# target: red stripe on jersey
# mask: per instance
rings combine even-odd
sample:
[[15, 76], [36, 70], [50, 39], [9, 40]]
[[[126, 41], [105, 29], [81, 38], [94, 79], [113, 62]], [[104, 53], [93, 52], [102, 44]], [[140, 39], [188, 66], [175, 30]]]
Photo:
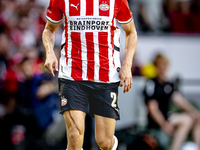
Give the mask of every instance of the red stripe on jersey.
[[110, 0], [99, 0], [99, 16], [109, 16], [110, 4]]
[[109, 81], [109, 65], [108, 50], [108, 33], [106, 32], [99, 32], [98, 36], [99, 42], [99, 61], [100, 65], [99, 74], [99, 80], [102, 81]]
[[82, 61], [81, 46], [81, 33], [73, 32], [71, 34], [72, 47], [71, 52], [72, 64], [72, 68], [71, 77], [75, 80], [82, 80]]
[[[114, 37], [114, 31], [116, 28], [112, 30], [111, 31], [111, 38], [112, 52], [112, 57], [114, 57], [114, 53], [113, 40], [112, 40]], [[112, 24], [114, 24], [114, 16], [116, 15], [114, 15], [112, 20]], [[113, 64], [115, 68], [115, 63], [113, 58]], [[114, 7], [115, 7], [115, 6], [114, 5]]]
[[[65, 31], [65, 39], [66, 37], [65, 43], [65, 47], [64, 45], [65, 51], [66, 63], [68, 66], [68, 30], [67, 25], [68, 27], [68, 23], [69, 22], [65, 21], [65, 25], [67, 26], [64, 27]], [[66, 21], [67, 20], [66, 16], [65, 19]]]
[[93, 62], [95, 62], [94, 57], [94, 48], [93, 37], [93, 33], [91, 32], [86, 32], [85, 34], [86, 38], [87, 50], [87, 57], [88, 63], [87, 74], [88, 80], [93, 81], [94, 81], [94, 67], [95, 63]]
[[80, 4], [80, 0], [69, 0], [69, 16], [80, 16], [80, 7], [81, 9]]
[[[114, 57], [114, 53], [113, 40], [111, 40], [112, 50], [112, 57]], [[115, 38], [114, 37], [114, 31], [112, 29], [111, 34], [111, 39]], [[115, 68], [115, 63], [113, 58], [113, 64]]]
[[93, 0], [86, 0], [86, 15], [88, 16], [92, 16], [93, 14]]

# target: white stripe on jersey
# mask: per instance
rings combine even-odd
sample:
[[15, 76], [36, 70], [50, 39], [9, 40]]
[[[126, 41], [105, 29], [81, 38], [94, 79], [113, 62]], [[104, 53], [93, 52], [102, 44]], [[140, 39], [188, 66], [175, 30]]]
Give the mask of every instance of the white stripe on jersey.
[[86, 14], [86, 0], [81, 0], [80, 3], [81, 1], [80, 8], [80, 14], [81, 16], [85, 16]]
[[[114, 71], [110, 71], [114, 68], [113, 61], [112, 53], [113, 47], [111, 44], [111, 39], [112, 41], [111, 36], [111, 28], [110, 27], [112, 26], [112, 22], [111, 21], [111, 26], [109, 26], [108, 33], [108, 48], [109, 46], [108, 51], [109, 65], [109, 71], [110, 69], [109, 73], [108, 77], [109, 75], [109, 81], [110, 81], [112, 76], [111, 72], [112, 72]], [[112, 20], [114, 13], [114, 6], [115, 0], [110, 0], [110, 9], [109, 12], [110, 10], [109, 15], [110, 20]]]
[[64, 0], [65, 2], [65, 11], [67, 19], [68, 20], [69, 20], [68, 16], [69, 18], [69, 0]]
[[93, 0], [93, 6], [94, 4], [93, 9], [93, 16], [98, 17], [99, 15], [99, 1], [97, 0]]
[[46, 16], [47, 20], [48, 20], [53, 23], [59, 23], [64, 19], [62, 19], [58, 21], [52, 20], [50, 17]]
[[[59, 69], [59, 73], [58, 77], [62, 77], [62, 76], [64, 73], [64, 68], [66, 68], [66, 64], [65, 49], [65, 45], [62, 50], [61, 48], [61, 51], [60, 64]], [[65, 43], [66, 38], [65, 37], [65, 31], [63, 31], [62, 36], [62, 38], [61, 45]]]
[[[95, 52], [94, 55], [95, 64], [94, 73], [94, 80], [99, 81], [99, 71], [100, 65], [99, 56], [99, 52], [98, 37], [98, 32], [93, 32], [94, 52]], [[99, 1], [95, 0], [93, 0], [93, 4], [94, 6], [93, 11], [93, 15], [94, 17], [98, 17], [99, 15]]]
[[119, 20], [117, 21], [121, 24], [125, 24], [130, 22], [133, 18], [132, 18], [127, 21], [119, 21]]
[[[87, 80], [88, 79], [87, 76], [87, 48], [86, 41], [85, 32], [81, 33], [81, 43], [82, 59], [82, 76], [83, 80]], [[80, 10], [81, 8], [80, 15], [81, 16], [85, 16], [86, 14], [86, 0], [81, 0], [81, 5]]]
[[112, 20], [114, 13], [114, 8], [115, 0], [110, 0], [110, 15], [109, 16], [111, 19]]
[[[62, 77], [61, 78], [64, 76], [68, 77], [70, 74], [65, 73], [67, 72], [66, 60], [65, 53], [66, 55], [65, 50], [65, 45], [62, 50], [61, 48], [60, 66], [59, 69], [59, 73], [58, 77]], [[65, 29], [62, 34], [62, 38], [61, 45], [65, 43], [66, 42], [65, 31]]]
[[87, 80], [88, 79], [87, 76], [87, 49], [86, 40], [85, 33], [84, 31], [81, 35], [81, 39], [82, 43], [81, 44], [82, 58], [82, 76], [83, 80]]
[[[68, 77], [71, 77], [71, 73], [72, 69], [71, 71], [72, 67], [71, 69], [72, 65], [71, 53], [72, 47], [71, 32], [69, 32], [70, 30], [70, 26], [68, 25], [68, 48], [67, 52], [68, 58], [69, 58], [67, 64], [68, 62], [68, 66], [66, 71], [64, 72], [70, 76]], [[68, 18], [69, 14], [69, 0], [65, 0], [65, 11], [67, 18], [68, 16], [67, 20], [69, 20], [69, 16]], [[72, 77], [71, 79], [73, 80]]]
[[[114, 58], [115, 68], [112, 69], [114, 69], [112, 73], [113, 73], [112, 76], [112, 77], [111, 81], [115, 82], [113, 81], [117, 82], [119, 80], [116, 80], [120, 77], [118, 77], [118, 73], [116, 73], [116, 71], [118, 67], [121, 68], [121, 62], [119, 61], [120, 59], [120, 52], [115, 50], [114, 51], [114, 57], [113, 55]], [[120, 29], [116, 29], [114, 32], [114, 43], [112, 43], [118, 47], [120, 47], [119, 39], [120, 37]]]
[[[81, 57], [82, 61], [82, 76], [83, 80], [87, 80], [87, 48], [86, 41], [85, 32], [81, 33], [81, 53], [82, 51], [81, 55], [82, 59]], [[87, 15], [86, 14], [86, 8], [85, 10], [86, 6], [86, 0], [81, 0], [81, 5], [80, 9], [81, 9], [80, 15], [83, 16]]]
[[99, 70], [100, 66], [99, 57], [99, 52], [98, 37], [98, 32], [93, 32], [94, 42], [94, 53], [95, 51], [94, 56], [95, 63], [94, 74], [94, 79], [95, 81], [99, 81]]

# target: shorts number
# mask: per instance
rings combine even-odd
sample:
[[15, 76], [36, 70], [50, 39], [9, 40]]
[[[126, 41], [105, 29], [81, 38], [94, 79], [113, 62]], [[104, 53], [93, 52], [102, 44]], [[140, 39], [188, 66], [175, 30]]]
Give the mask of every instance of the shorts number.
[[110, 94], [112, 99], [114, 100], [112, 101], [111, 106], [114, 108], [118, 107], [117, 106], [116, 101], [117, 103], [117, 97], [116, 93], [112, 92]]

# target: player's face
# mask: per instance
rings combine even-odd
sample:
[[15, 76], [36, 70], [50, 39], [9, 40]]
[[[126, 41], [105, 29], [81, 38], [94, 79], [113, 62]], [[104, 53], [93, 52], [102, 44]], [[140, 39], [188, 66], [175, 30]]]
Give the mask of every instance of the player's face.
[[159, 60], [157, 66], [158, 76], [162, 78], [165, 78], [167, 73], [168, 67], [168, 63], [167, 62], [163, 60]]

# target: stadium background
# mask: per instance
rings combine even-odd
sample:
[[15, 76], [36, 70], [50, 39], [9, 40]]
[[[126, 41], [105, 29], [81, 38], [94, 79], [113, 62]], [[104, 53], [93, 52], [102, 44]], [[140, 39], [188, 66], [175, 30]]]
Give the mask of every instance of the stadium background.
[[[0, 138], [1, 142], [0, 149], [5, 150], [46, 149], [64, 149], [66, 143], [64, 122], [61, 115], [58, 114], [58, 103], [57, 90], [51, 86], [57, 87], [56, 78], [52, 79], [43, 67], [45, 52], [42, 44], [41, 35], [46, 21], [45, 16], [46, 7], [48, 6], [49, 0], [0, 0], [0, 97]], [[200, 71], [199, 67], [200, 63], [200, 0], [129, 0], [129, 5], [132, 12], [138, 34], [138, 44], [133, 63], [133, 86], [130, 92], [126, 94], [122, 94], [122, 88], [119, 89], [119, 103], [121, 115], [121, 120], [117, 122], [116, 128], [116, 132], [123, 137], [127, 132], [134, 135], [136, 130], [145, 128], [146, 124], [146, 109], [143, 100], [142, 92], [144, 88], [146, 77], [150, 77], [155, 75], [155, 71], [152, 62], [156, 54], [160, 53], [164, 55], [169, 59], [170, 65], [168, 74], [169, 80], [174, 80], [178, 81], [180, 90], [186, 98], [200, 108]], [[93, 119], [87, 117], [87, 133], [88, 145], [85, 145], [86, 149], [97, 149], [94, 139], [93, 126]], [[55, 51], [59, 58], [59, 54], [62, 28], [62, 23], [56, 33]], [[123, 60], [124, 54], [124, 38], [125, 34], [122, 30], [121, 37], [121, 60]], [[37, 85], [33, 85], [35, 89], [29, 88], [29, 81], [39, 82]], [[126, 149], [126, 142], [121, 141], [120, 149]], [[38, 89], [45, 90], [51, 90], [42, 95]], [[30, 95], [37, 94], [40, 95], [32, 100]], [[92, 136], [91, 144], [89, 141]], [[23, 95], [24, 91], [27, 95]]]

